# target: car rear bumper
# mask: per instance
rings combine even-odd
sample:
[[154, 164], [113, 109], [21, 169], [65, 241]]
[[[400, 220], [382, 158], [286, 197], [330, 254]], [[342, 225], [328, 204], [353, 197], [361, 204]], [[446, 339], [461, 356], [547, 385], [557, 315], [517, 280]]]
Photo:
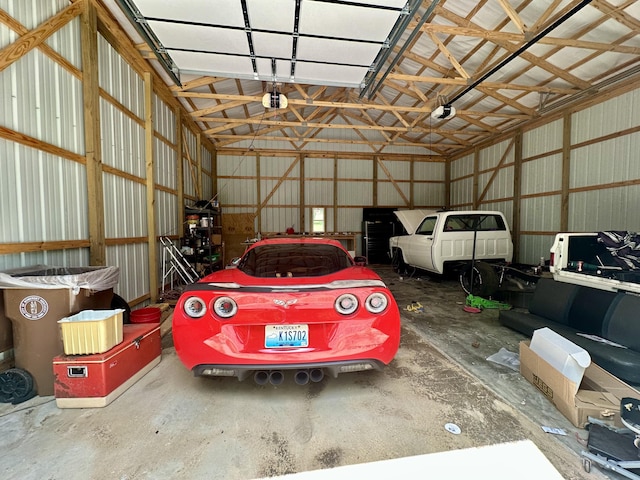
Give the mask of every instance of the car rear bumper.
[[240, 381], [244, 380], [257, 372], [292, 371], [296, 372], [304, 370], [322, 370], [323, 375], [326, 373], [335, 378], [341, 373], [348, 373], [360, 371], [373, 370], [381, 371], [384, 367], [384, 363], [375, 359], [364, 359], [360, 360], [353, 360], [291, 364], [268, 364], [236, 365], [226, 365], [204, 364], [196, 365], [192, 370], [195, 376], [219, 376], [236, 377]]

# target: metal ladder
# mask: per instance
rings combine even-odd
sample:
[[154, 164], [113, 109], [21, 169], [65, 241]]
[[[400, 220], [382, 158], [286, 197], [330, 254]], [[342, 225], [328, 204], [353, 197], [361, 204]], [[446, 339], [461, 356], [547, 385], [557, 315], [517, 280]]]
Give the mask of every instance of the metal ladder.
[[171, 239], [167, 237], [161, 236], [160, 240], [163, 246], [162, 271], [162, 288], [164, 293], [167, 282], [169, 279], [170, 288], [174, 289], [175, 274], [177, 273], [181, 280], [186, 284], [190, 284], [196, 282], [200, 277], [194, 268], [187, 260], [179, 249], [175, 245]]

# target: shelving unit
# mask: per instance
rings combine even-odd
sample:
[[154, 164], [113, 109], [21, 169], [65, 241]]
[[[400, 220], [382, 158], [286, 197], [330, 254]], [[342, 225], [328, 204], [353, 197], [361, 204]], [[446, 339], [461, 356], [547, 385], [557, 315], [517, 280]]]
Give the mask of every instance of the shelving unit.
[[185, 207], [185, 230], [181, 250], [184, 256], [201, 277], [220, 269], [224, 260], [224, 243], [222, 239], [222, 218], [221, 207], [211, 207], [209, 208]]

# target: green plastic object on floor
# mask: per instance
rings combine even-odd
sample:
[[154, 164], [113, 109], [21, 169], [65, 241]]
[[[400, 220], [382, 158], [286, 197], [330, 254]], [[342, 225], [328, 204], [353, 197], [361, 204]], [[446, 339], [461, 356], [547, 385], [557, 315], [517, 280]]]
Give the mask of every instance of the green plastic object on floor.
[[507, 310], [513, 308], [509, 304], [493, 300], [485, 299], [481, 297], [469, 294], [466, 299], [466, 305], [472, 307], [484, 309], [494, 309]]

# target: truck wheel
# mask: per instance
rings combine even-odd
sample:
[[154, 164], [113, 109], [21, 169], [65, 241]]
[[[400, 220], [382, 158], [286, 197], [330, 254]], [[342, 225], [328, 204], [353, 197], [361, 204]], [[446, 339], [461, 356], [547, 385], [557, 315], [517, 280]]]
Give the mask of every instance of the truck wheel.
[[484, 262], [475, 262], [473, 270], [473, 285], [471, 285], [471, 275], [472, 269], [470, 265], [462, 270], [459, 277], [460, 283], [465, 293], [487, 298], [492, 296], [498, 290], [498, 277], [492, 266]]
[[406, 273], [407, 265], [404, 261], [402, 251], [401, 249], [396, 249], [393, 251], [392, 264], [392, 268], [395, 273], [402, 274]]

